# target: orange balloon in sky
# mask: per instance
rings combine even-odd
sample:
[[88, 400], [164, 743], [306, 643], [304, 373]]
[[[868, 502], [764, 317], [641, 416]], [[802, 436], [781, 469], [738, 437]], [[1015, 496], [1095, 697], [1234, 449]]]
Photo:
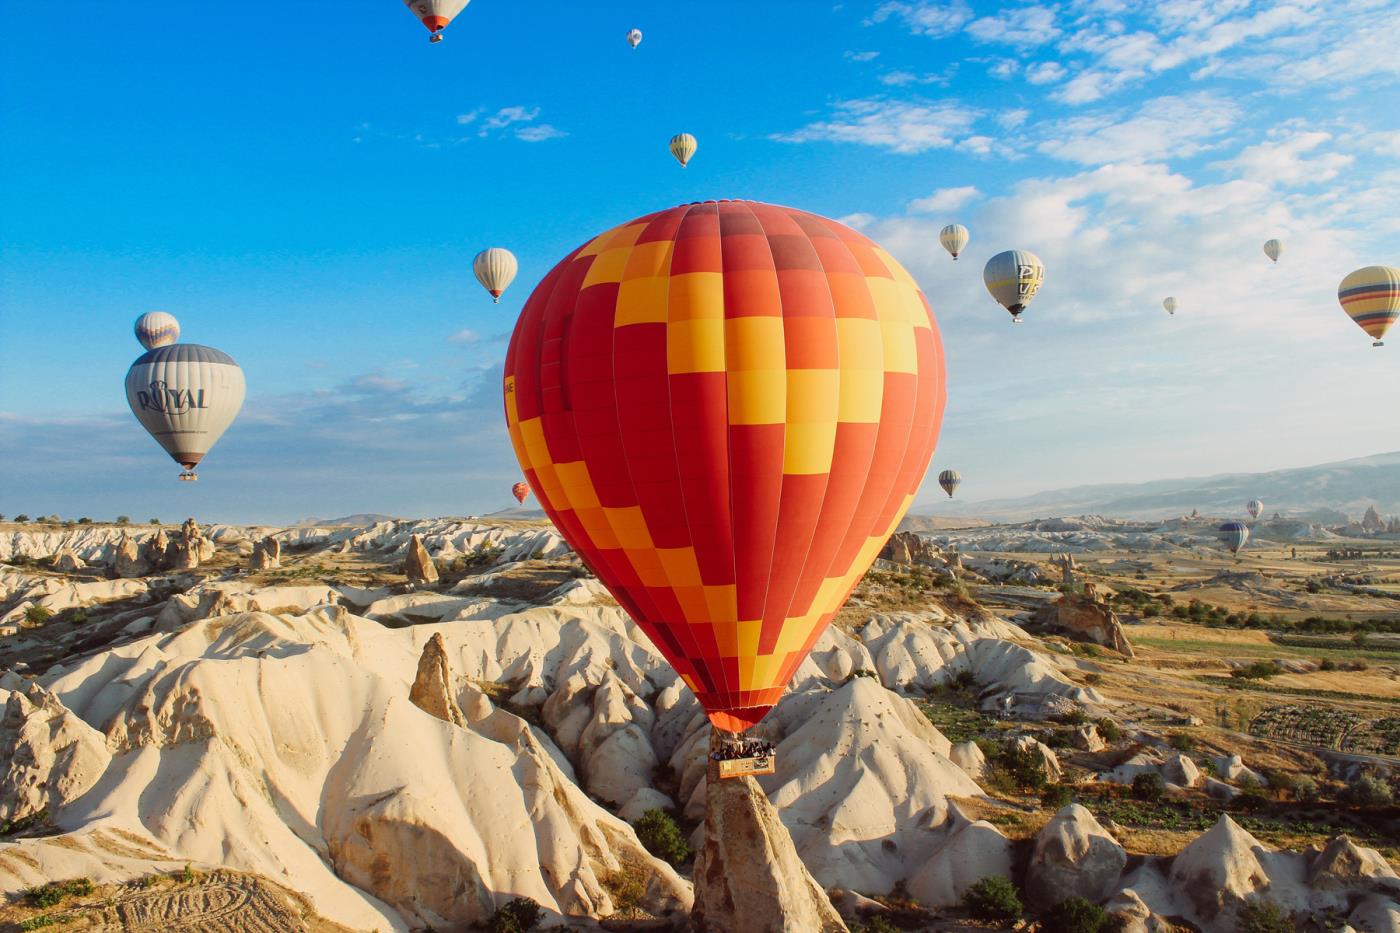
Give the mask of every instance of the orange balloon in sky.
[[504, 396], [508, 427], [520, 465], [551, 520], [694, 691], [716, 727], [741, 732], [763, 718], [905, 514], [924, 476], [936, 443], [945, 401], [945, 369], [940, 337], [925, 297], [901, 264], [861, 233], [810, 213], [752, 202], [726, 201], [689, 204], [639, 218], [594, 238], [562, 260], [535, 289], [516, 324], [505, 365]]
[[527, 483], [523, 482], [517, 482], [511, 488], [512, 493], [519, 503], [523, 503], [525, 499], [529, 495], [530, 489]]

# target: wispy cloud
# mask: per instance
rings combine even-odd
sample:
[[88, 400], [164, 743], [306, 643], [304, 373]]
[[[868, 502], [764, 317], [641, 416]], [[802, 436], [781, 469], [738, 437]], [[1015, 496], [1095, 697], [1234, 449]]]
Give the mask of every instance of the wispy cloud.
[[1186, 96], [1165, 96], [1148, 101], [1130, 116], [1121, 113], [1074, 117], [1040, 126], [1042, 140], [1035, 146], [1040, 152], [1062, 160], [1089, 165], [1154, 160], [1190, 156], [1210, 147], [1238, 121], [1242, 111], [1234, 102], [1209, 94], [1202, 93]]
[[776, 134], [771, 138], [786, 142], [801, 143], [817, 141], [852, 143], [887, 149], [896, 153], [913, 154], [935, 149], [951, 147], [967, 134], [980, 115], [979, 111], [951, 101], [935, 102], [900, 101], [881, 98], [868, 98], [837, 103], [829, 119], [817, 121], [792, 132]]
[[973, 10], [964, 0], [954, 0], [950, 2], [937, 2], [933, 0], [890, 0], [881, 4], [870, 18], [871, 23], [881, 23], [893, 18], [903, 22], [912, 32], [929, 37], [940, 38], [955, 34], [973, 18]]
[[959, 187], [943, 188], [936, 191], [930, 196], [912, 201], [909, 205], [911, 211], [923, 213], [939, 213], [955, 210], [980, 197], [980, 191], [974, 186], [961, 186]]

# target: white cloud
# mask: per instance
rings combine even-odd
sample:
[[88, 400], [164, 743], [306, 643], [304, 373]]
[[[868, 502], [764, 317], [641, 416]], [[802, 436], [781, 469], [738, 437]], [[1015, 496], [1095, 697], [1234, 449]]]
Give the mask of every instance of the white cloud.
[[998, 125], [1007, 130], [1013, 130], [1023, 125], [1030, 115], [1030, 110], [1023, 108], [1014, 108], [1002, 112], [995, 117]]
[[911, 72], [905, 71], [896, 71], [884, 74], [880, 77], [880, 81], [886, 85], [895, 86], [906, 86], [914, 83], [918, 81], [918, 76]]
[[992, 77], [1002, 80], [1006, 80], [1014, 76], [1019, 70], [1020, 66], [1018, 62], [1012, 59], [1004, 59], [995, 62], [988, 68], [988, 74]]
[[966, 25], [966, 32], [982, 42], [1032, 46], [1045, 44], [1060, 35], [1061, 31], [1057, 26], [1055, 13], [1052, 8], [1032, 5], [1002, 11], [996, 15], [979, 18]]
[[817, 141], [853, 143], [887, 149], [896, 153], [912, 154], [934, 149], [950, 147], [972, 127], [981, 113], [956, 102], [927, 103], [869, 98], [837, 103], [830, 119], [812, 123], [802, 129], [772, 136], [777, 140], [798, 143]]
[[959, 149], [978, 155], [986, 155], [991, 153], [999, 141], [991, 137], [983, 135], [971, 135], [961, 140], [957, 145]]
[[843, 53], [843, 57], [849, 60], [857, 62], [868, 62], [873, 60], [881, 54], [877, 51], [853, 51], [849, 50]]
[[939, 213], [955, 210], [978, 198], [981, 192], [974, 186], [961, 186], [950, 188], [943, 188], [936, 191], [930, 196], [912, 201], [909, 205], [910, 210], [921, 213]]
[[1067, 74], [1067, 70], [1060, 63], [1053, 61], [1045, 61], [1026, 67], [1026, 79], [1030, 84], [1039, 85], [1053, 83], [1060, 80]]
[[[1235, 158], [1217, 163], [1213, 167], [1224, 169], [1249, 180], [1272, 186], [1293, 186], [1331, 181], [1355, 161], [1354, 156], [1337, 152], [1315, 152], [1322, 146], [1332, 140], [1332, 134], [1320, 131], [1283, 130], [1272, 133], [1269, 141], [1243, 149]], [[1315, 153], [1314, 158], [1304, 158], [1304, 153]]]
[[1105, 115], [1076, 117], [1044, 125], [1040, 127], [1043, 137], [1036, 147], [1040, 152], [1062, 160], [1092, 165], [1190, 156], [1213, 145], [1234, 126], [1241, 114], [1240, 108], [1232, 101], [1206, 94], [1167, 96], [1147, 101], [1136, 114], [1126, 118]]
[[482, 338], [478, 332], [470, 329], [463, 329], [454, 333], [447, 338], [450, 343], [473, 345], [481, 342]]
[[457, 115], [456, 119], [457, 125], [468, 125], [472, 123], [481, 116], [483, 110], [479, 108], [466, 113]]
[[515, 132], [516, 138], [528, 142], [537, 142], [564, 137], [567, 133], [550, 124], [538, 124], [521, 128]]
[[530, 122], [536, 119], [540, 111], [539, 107], [529, 108], [521, 106], [511, 106], [502, 108], [483, 122], [480, 135], [485, 136], [491, 131], [505, 128], [515, 123]]
[[903, 21], [909, 30], [917, 34], [937, 38], [943, 38], [957, 33], [973, 16], [971, 8], [964, 0], [954, 0], [950, 2], [937, 2], [933, 0], [890, 0], [878, 6], [870, 21], [877, 24], [893, 17]]

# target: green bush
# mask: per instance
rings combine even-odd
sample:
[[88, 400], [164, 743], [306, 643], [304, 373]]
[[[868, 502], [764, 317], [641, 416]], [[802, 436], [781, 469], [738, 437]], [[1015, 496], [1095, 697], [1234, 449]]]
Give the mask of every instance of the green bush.
[[1314, 803], [1320, 798], [1320, 790], [1318, 784], [1313, 778], [1306, 776], [1299, 776], [1293, 781], [1292, 794], [1295, 800], [1305, 803]]
[[1295, 928], [1288, 914], [1275, 903], [1259, 898], [1245, 902], [1238, 908], [1236, 918], [1236, 933], [1293, 933]]
[[31, 605], [25, 609], [24, 617], [27, 623], [31, 625], [41, 625], [53, 616], [53, 612], [47, 608], [37, 605]]
[[866, 920], [863, 924], [853, 928], [853, 933], [900, 933], [900, 929], [882, 915], [876, 915]]
[[639, 818], [634, 825], [638, 838], [650, 853], [677, 867], [686, 862], [691, 856], [691, 850], [677, 823], [669, 814], [659, 809], [650, 809]]
[[19, 923], [18, 929], [22, 931], [31, 931], [67, 922], [66, 919], [57, 914], [45, 914], [29, 918]]
[[1087, 724], [1092, 720], [1082, 706], [1076, 706], [1064, 713], [1059, 714], [1055, 718], [1059, 723], [1076, 726]]
[[93, 883], [86, 876], [66, 881], [49, 883], [39, 887], [32, 888], [25, 892], [26, 898], [32, 906], [40, 908], [56, 907], [70, 896], [86, 896], [93, 891]]
[[26, 514], [22, 513], [14, 516], [14, 521], [17, 523], [26, 523], [30, 521], [30, 517]]
[[864, 668], [858, 668], [853, 671], [851, 677], [860, 677], [872, 679], [878, 679], [876, 674], [873, 670]]
[[1143, 772], [1134, 777], [1131, 787], [1131, 794], [1136, 799], [1149, 802], [1155, 802], [1161, 800], [1165, 791], [1165, 782], [1162, 776], [1155, 772]]
[[1171, 747], [1179, 751], [1188, 752], [1194, 749], [1195, 745], [1195, 740], [1193, 736], [1188, 733], [1182, 732], [1174, 732], [1168, 738], [1168, 742]]
[[125, 525], [130, 523], [130, 517], [126, 515], [119, 515], [116, 519], [116, 523], [120, 525]]
[[1022, 791], [1032, 792], [1042, 790], [1048, 782], [1041, 754], [1034, 748], [1020, 749], [1012, 745], [1008, 745], [1003, 748], [997, 761], [998, 770], [1003, 773], [1014, 787]]
[[1119, 741], [1122, 737], [1122, 730], [1115, 720], [1107, 717], [1099, 719], [1096, 724], [1099, 734], [1106, 742], [1111, 743]]
[[1390, 804], [1393, 799], [1391, 788], [1385, 781], [1371, 775], [1363, 775], [1346, 787], [1338, 796], [1338, 802], [1351, 806], [1377, 806]]
[[988, 921], [1011, 921], [1019, 918], [1024, 909], [1017, 890], [1013, 883], [1006, 877], [997, 875], [983, 878], [970, 887], [964, 896], [963, 903], [968, 912], [976, 919]]
[[543, 911], [539, 904], [528, 898], [521, 897], [514, 899], [495, 911], [490, 920], [488, 926], [490, 933], [524, 933], [535, 928], [541, 920]]
[[1241, 786], [1240, 793], [1234, 798], [1233, 803], [1238, 809], [1248, 812], [1256, 811], [1268, 805], [1271, 799], [1268, 793], [1260, 783], [1251, 779], [1245, 781]]
[[91, 524], [92, 522], [92, 518], [84, 516], [78, 519], [78, 524], [82, 525]]
[[1267, 679], [1283, 673], [1283, 669], [1275, 662], [1264, 660], [1255, 662], [1244, 668], [1231, 671], [1231, 677], [1237, 679], [1256, 680]]
[[1338, 671], [1338, 665], [1334, 660], [1330, 659], [1324, 659], [1319, 665], [1319, 671], [1328, 672]]
[[1073, 791], [1071, 785], [1056, 783], [1046, 787], [1041, 796], [1041, 801], [1043, 806], [1057, 811], [1073, 802]]
[[1048, 911], [1042, 919], [1045, 933], [1106, 933], [1111, 924], [1110, 918], [1104, 909], [1082, 897], [1075, 897], [1060, 902]]

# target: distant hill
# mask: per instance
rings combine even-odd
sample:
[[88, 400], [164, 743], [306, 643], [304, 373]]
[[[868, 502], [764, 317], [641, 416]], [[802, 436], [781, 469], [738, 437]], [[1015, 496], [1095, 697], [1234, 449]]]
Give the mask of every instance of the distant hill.
[[367, 526], [382, 522], [399, 520], [398, 517], [376, 513], [361, 513], [333, 519], [311, 518], [303, 519], [290, 527], [341, 526]]
[[911, 513], [907, 523], [936, 513], [945, 521], [959, 512], [982, 519], [1007, 520], [1093, 514], [1129, 518], [1166, 518], [1198, 511], [1204, 515], [1234, 516], [1243, 513], [1246, 501], [1258, 497], [1265, 503], [1265, 513], [1330, 523], [1341, 521], [1344, 514], [1358, 520], [1370, 505], [1384, 516], [1400, 514], [1400, 451], [1326, 464], [1261, 473], [1236, 473], [1194, 478], [1156, 480], [1137, 484], [1103, 484], [1048, 491], [1018, 498], [949, 503]]

